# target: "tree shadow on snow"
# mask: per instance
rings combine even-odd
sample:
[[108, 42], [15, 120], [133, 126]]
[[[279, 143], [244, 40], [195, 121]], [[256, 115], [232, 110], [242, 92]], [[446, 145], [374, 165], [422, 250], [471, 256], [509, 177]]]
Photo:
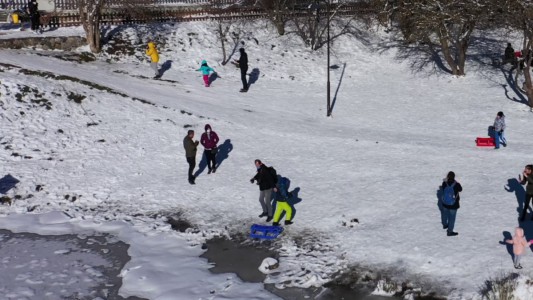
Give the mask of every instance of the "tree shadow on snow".
[[169, 70], [171, 68], [173, 60], [172, 62], [172, 60], [168, 60], [166, 61], [161, 65], [160, 72], [160, 76], [163, 76], [165, 72]]
[[1, 194], [5, 194], [10, 190], [16, 186], [16, 184], [21, 182], [10, 174], [8, 174], [6, 175], [0, 179], [0, 192]]
[[[507, 84], [501, 84], [501, 86], [504, 90], [504, 95], [505, 93], [506, 98], [512, 101], [528, 105], [528, 101], [521, 91], [519, 90], [518, 85], [513, 76], [513, 71], [517, 69], [514, 67], [509, 70], [510, 71], [505, 70], [502, 66], [500, 69], [506, 80]], [[512, 97], [509, 94], [508, 86], [511, 89], [514, 94]], [[513, 96], [516, 95], [517, 97]]]
[[[297, 209], [296, 211], [295, 205], [303, 200], [298, 196], [300, 189], [301, 188], [297, 187], [292, 191], [290, 191], [290, 186], [291, 182], [289, 178], [285, 177], [282, 176], [278, 174], [278, 182], [284, 181], [286, 186], [287, 191], [289, 191], [288, 196], [287, 202], [291, 208], [292, 210], [292, 216], [291, 220], [294, 220], [296, 215]], [[274, 199], [272, 207], [274, 213], [276, 210], [276, 206], [277, 202]], [[280, 216], [280, 220], [283, 220], [285, 216], [285, 210]], [[275, 195], [275, 193], [272, 193], [273, 198]]]
[[400, 61], [405, 61], [409, 62], [411, 70], [416, 73], [421, 72], [427, 72], [426, 68], [429, 66], [433, 67], [432, 73], [436, 74], [442, 71], [449, 74], [452, 74], [451, 70], [444, 64], [440, 54], [441, 51], [439, 47], [430, 43], [409, 43], [402, 38], [400, 33], [396, 31], [395, 36], [391, 37], [392, 40], [383, 42], [378, 44], [375, 50], [382, 54], [393, 49], [397, 50], [396, 55], [396, 59]]
[[518, 206], [517, 207], [517, 213], [519, 218], [523, 210], [524, 205], [525, 193], [524, 187], [522, 186], [516, 178], [510, 178], [509, 180], [508, 178], [508, 183], [504, 187], [507, 192], [514, 192], [517, 202]]

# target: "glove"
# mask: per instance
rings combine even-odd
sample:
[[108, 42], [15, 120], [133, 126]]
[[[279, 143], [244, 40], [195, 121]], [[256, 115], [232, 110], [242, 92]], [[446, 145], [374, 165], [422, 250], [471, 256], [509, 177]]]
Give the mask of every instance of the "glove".
[[503, 133], [504, 131], [505, 130], [501, 130], [500, 133]]
[[253, 178], [249, 181], [253, 184], [254, 183], [254, 179]]
[[195, 145], [198, 145], [199, 143], [199, 141], [195, 141]]

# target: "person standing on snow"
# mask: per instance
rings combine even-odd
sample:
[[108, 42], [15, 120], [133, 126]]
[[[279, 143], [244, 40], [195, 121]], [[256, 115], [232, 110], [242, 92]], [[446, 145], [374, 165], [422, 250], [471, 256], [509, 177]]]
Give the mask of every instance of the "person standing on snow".
[[277, 176], [271, 167], [268, 167], [262, 163], [260, 159], [256, 159], [255, 164], [257, 171], [256, 175], [249, 181], [253, 184], [255, 180], [259, 186], [260, 191], [259, 200], [263, 210], [262, 214], [259, 215], [260, 218], [267, 216], [266, 222], [270, 222], [272, 219], [272, 207], [271, 203], [272, 193], [273, 188], [277, 182]]
[[149, 56], [151, 61], [150, 65], [153, 70], [154, 70], [155, 74], [154, 79], [157, 79], [161, 77], [158, 66], [159, 59], [159, 55], [154, 42], [149, 42], [146, 51], [146, 55], [148, 55]]
[[285, 212], [285, 225], [289, 225], [293, 224], [292, 220], [293, 210], [288, 201], [292, 195], [288, 192], [288, 188], [286, 180], [283, 177], [273, 189], [274, 193], [274, 199], [276, 202], [276, 208], [273, 219], [273, 226], [279, 226], [280, 217], [283, 212]]
[[442, 217], [441, 222], [442, 220], [443, 229], [447, 229], [447, 236], [455, 236], [459, 234], [453, 231], [456, 218], [457, 211], [460, 207], [459, 202], [460, 198], [459, 194], [462, 190], [462, 187], [459, 182], [455, 181], [455, 172], [450, 171], [445, 179], [442, 184], [441, 189], [443, 196], [441, 200], [443, 209]]
[[511, 63], [514, 67], [515, 65], [516, 67], [517, 59], [515, 55], [515, 51], [511, 44], [512, 43], [508, 43], [504, 53], [504, 57], [503, 64]]
[[200, 141], [203, 147], [204, 147], [204, 151], [205, 157], [207, 161], [208, 170], [208, 174], [216, 172], [216, 163], [217, 143], [219, 142], [219, 138], [216, 132], [212, 131], [210, 124], [205, 124], [205, 131], [202, 135]]
[[[524, 176], [520, 177], [519, 175], [519, 180], [522, 185], [526, 184], [527, 182], [526, 191], [524, 205], [524, 206], [520, 220], [520, 222], [523, 222], [527, 213], [527, 209], [529, 208], [530, 203], [533, 198], [533, 165], [527, 165], [524, 170], [522, 175]], [[532, 219], [533, 221], [533, 216]]]
[[194, 169], [196, 165], [196, 161], [195, 160], [197, 151], [197, 147], [199, 143], [198, 141], [193, 141], [194, 135], [194, 131], [192, 130], [188, 130], [188, 134], [187, 135], [184, 139], [183, 141], [183, 145], [185, 150], [186, 158], [189, 165], [188, 174], [188, 180], [190, 184], [195, 184], [195, 177], [193, 174]]
[[494, 131], [495, 149], [499, 149], [500, 143], [505, 147], [507, 146], [505, 137], [504, 136], [504, 131], [506, 128], [505, 120], [505, 116], [502, 111], [498, 112], [493, 125], [494, 129]]
[[522, 269], [522, 266], [520, 264], [521, 255], [523, 254], [525, 248], [530, 245], [533, 244], [533, 240], [527, 241], [524, 235], [524, 231], [521, 227], [516, 227], [515, 230], [515, 234], [512, 239], [505, 240], [506, 243], [514, 245], [513, 246], [513, 259], [514, 267], [517, 269]]
[[201, 67], [196, 71], [201, 71], [202, 73], [205, 86], [205, 87], [209, 87], [210, 85], [209, 80], [209, 76], [210, 72], [215, 72], [215, 70], [213, 68], [209, 67], [206, 60], [202, 60], [201, 65]]
[[31, 25], [31, 30], [35, 33], [40, 33], [39, 29], [40, 23], [40, 14], [38, 10], [38, 5], [37, 0], [30, 0], [27, 7], [27, 11], [30, 17]]
[[247, 92], [248, 90], [248, 85], [246, 77], [248, 68], [248, 58], [244, 48], [240, 48], [239, 50], [240, 54], [240, 58], [235, 62], [237, 63], [241, 73], [241, 79], [243, 86], [243, 88], [239, 91], [242, 92]]

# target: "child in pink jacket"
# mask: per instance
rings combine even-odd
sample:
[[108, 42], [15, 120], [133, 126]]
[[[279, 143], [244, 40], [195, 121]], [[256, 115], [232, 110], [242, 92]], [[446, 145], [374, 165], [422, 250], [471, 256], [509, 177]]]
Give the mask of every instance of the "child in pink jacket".
[[523, 254], [525, 247], [530, 246], [528, 245], [533, 244], [533, 240], [532, 240], [528, 242], [525, 237], [523, 229], [519, 227], [515, 227], [515, 234], [512, 239], [506, 240], [504, 241], [509, 244], [513, 244], [513, 250], [514, 258], [513, 256], [514, 267], [517, 269], [522, 269], [522, 266], [520, 264], [520, 259], [522, 254]]

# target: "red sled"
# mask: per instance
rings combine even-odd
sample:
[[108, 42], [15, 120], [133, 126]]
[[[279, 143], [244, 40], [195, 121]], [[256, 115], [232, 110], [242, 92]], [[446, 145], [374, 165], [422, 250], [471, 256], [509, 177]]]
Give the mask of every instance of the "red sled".
[[480, 137], [476, 138], [476, 145], [479, 147], [494, 147], [495, 145], [494, 138], [488, 137]]

